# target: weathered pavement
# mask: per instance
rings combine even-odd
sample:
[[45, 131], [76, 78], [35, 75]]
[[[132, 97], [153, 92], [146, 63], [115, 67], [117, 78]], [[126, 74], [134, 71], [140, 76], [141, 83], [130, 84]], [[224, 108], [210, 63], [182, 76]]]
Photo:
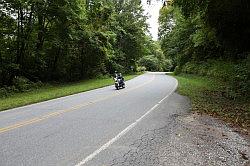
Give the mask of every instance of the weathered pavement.
[[238, 135], [219, 121], [208, 117], [201, 117], [197, 115], [189, 113], [190, 105], [189, 99], [172, 92], [176, 89], [176, 80], [161, 73], [149, 73], [127, 82], [127, 87], [119, 91], [115, 91], [113, 86], [107, 87], [54, 100], [15, 109], [5, 112], [0, 113], [0, 166], [31, 165], [91, 165], [95, 166], [104, 165], [139, 165], [143, 166], [158, 165], [244, 165], [249, 159], [249, 142]]
[[[190, 104], [187, 98], [174, 93], [156, 110], [144, 120], [148, 125], [146, 130], [143, 122], [129, 134], [123, 138], [110, 148], [105, 154], [115, 154], [112, 161], [107, 160], [105, 165], [118, 166], [191, 166], [195, 165], [204, 166], [238, 166], [249, 165], [250, 148], [249, 140], [246, 140], [233, 130], [222, 122], [209, 116], [193, 114], [189, 112]], [[90, 165], [102, 165], [97, 161], [93, 160]], [[122, 153], [116, 153], [117, 149], [124, 149]], [[133, 137], [136, 141], [127, 141]], [[130, 144], [126, 142], [134, 142]]]

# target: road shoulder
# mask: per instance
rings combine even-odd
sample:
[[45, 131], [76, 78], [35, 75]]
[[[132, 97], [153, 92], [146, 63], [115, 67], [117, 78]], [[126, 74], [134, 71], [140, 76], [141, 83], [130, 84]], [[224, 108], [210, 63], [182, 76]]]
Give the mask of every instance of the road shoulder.
[[[126, 152], [121, 155], [120, 154], [112, 161], [110, 165], [188, 165], [233, 165], [241, 166], [248, 164], [250, 155], [249, 146], [249, 139], [244, 138], [223, 122], [215, 118], [206, 115], [202, 115], [190, 112], [190, 102], [188, 98], [175, 93], [162, 104], [158, 110], [147, 118], [148, 128], [142, 132], [145, 127], [142, 123], [134, 133], [137, 132], [138, 136], [137, 140], [130, 144]], [[128, 135], [125, 139], [129, 140]]]

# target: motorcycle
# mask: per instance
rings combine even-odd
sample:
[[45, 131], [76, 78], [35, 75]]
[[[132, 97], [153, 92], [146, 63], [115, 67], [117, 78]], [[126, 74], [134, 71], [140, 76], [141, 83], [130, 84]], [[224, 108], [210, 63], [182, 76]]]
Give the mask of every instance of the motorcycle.
[[118, 91], [120, 88], [125, 88], [125, 83], [123, 79], [121, 78], [114, 78], [115, 83], [115, 87]]

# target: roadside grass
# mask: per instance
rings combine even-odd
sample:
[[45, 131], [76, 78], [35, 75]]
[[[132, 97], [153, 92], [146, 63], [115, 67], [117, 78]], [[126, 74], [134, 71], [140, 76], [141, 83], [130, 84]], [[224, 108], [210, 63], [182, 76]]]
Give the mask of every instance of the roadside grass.
[[[94, 79], [86, 80], [75, 83], [60, 84], [52, 85], [45, 85], [37, 89], [34, 89], [30, 91], [26, 92], [16, 93], [9, 96], [8, 97], [0, 98], [0, 111], [3, 111], [9, 109], [27, 105], [44, 101], [57, 98], [74, 94], [91, 90], [103, 87], [110, 85], [112, 85], [114, 82], [112, 78], [102, 78], [98, 79]], [[124, 76], [125, 80], [129, 80], [139, 75], [140, 74], [133, 74], [135, 75], [130, 75]]]
[[179, 82], [178, 93], [184, 95], [190, 97], [192, 104], [192, 110], [199, 113], [205, 113], [213, 116], [218, 117], [226, 121], [235, 126], [239, 126], [249, 130], [250, 126], [250, 104], [247, 98], [243, 98], [234, 100], [226, 97], [225, 92], [226, 86], [224, 83], [217, 80], [205, 77], [185, 74], [180, 74], [182, 75], [174, 76]]

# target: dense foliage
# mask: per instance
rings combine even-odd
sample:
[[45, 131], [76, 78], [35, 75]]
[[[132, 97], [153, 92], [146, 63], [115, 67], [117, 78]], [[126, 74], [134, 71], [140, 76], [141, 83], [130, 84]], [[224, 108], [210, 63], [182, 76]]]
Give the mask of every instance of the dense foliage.
[[145, 70], [150, 71], [169, 71], [169, 68], [171, 68], [171, 64], [169, 60], [164, 56], [162, 51], [160, 47], [160, 45], [158, 41], [153, 41], [149, 39], [148, 39], [146, 43], [145, 44], [146, 47], [144, 55], [142, 58], [140, 58], [138, 62], [139, 66], [144, 67], [145, 67]]
[[239, 0], [202, 0], [198, 1], [194, 0], [173, 0], [166, 3], [168, 4], [161, 9], [159, 21], [160, 23], [159, 37], [164, 55], [171, 59], [173, 66], [176, 74], [183, 72], [201, 75], [222, 80], [226, 83], [226, 95], [233, 98], [241, 96], [248, 96], [250, 92], [249, 89], [250, 81], [250, 30], [250, 2], [246, 0], [237, 1]]
[[147, 52], [146, 43], [151, 39], [146, 35], [147, 31], [146, 17], [143, 11], [140, 0], [79, 0], [2, 0], [0, 6], [0, 86], [8, 86], [22, 83], [42, 81], [71, 81], [94, 77], [114, 72], [114, 70], [125, 72], [136, 68], [136, 63]]

